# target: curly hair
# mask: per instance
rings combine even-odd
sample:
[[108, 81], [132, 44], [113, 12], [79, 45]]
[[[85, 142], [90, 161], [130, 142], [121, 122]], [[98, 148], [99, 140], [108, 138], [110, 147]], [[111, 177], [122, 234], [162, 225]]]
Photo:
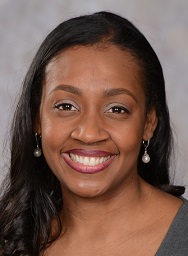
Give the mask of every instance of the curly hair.
[[[11, 157], [10, 170], [8, 176], [9, 183], [4, 192], [0, 202], [0, 254], [6, 256], [10, 255], [15, 256], [22, 255], [26, 256], [37, 255], [48, 246], [48, 244], [57, 238], [61, 232], [63, 223], [59, 219], [60, 212], [63, 207], [62, 195], [59, 181], [52, 172], [43, 156], [39, 159], [33, 156], [33, 150], [35, 146], [35, 139], [33, 131], [33, 124], [39, 110], [41, 98], [43, 81], [47, 64], [56, 56], [61, 52], [73, 46], [80, 46], [94, 45], [100, 43], [113, 44], [125, 51], [130, 52], [138, 62], [141, 70], [146, 98], [146, 106], [148, 112], [151, 108], [155, 108], [158, 119], [158, 124], [153, 137], [150, 143], [150, 151], [151, 161], [146, 165], [142, 164], [141, 157], [143, 150], [142, 146], [138, 160], [138, 172], [141, 177], [152, 185], [177, 196], [179, 196], [184, 193], [184, 187], [171, 185], [169, 175], [170, 159], [171, 151], [173, 147], [173, 141], [168, 109], [166, 102], [165, 87], [163, 72], [158, 57], [145, 37], [130, 21], [115, 14], [107, 12], [100, 12], [90, 15], [80, 16], [66, 21], [57, 26], [44, 40], [35, 56], [24, 80], [22, 93], [15, 113], [12, 126]], [[58, 226], [57, 233], [52, 237], [51, 226], [52, 220], [57, 222]]]

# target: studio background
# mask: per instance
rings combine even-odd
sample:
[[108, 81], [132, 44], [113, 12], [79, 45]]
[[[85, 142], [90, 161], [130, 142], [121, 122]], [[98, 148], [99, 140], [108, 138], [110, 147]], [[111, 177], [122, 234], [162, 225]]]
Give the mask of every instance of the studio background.
[[[112, 1], [106, 0], [47, 0], [34, 0], [30, 1], [20, 0], [0, 0], [0, 125], [0, 184], [2, 181], [8, 168], [9, 156], [8, 144], [9, 138], [10, 124], [22, 83], [24, 77], [33, 57], [45, 36], [57, 25], [62, 21], [75, 16], [103, 10], [114, 12], [127, 18], [135, 24], [144, 34], [149, 41], [156, 52], [161, 62], [163, 69], [166, 82], [166, 89], [168, 102], [175, 139], [175, 153], [171, 170], [171, 175], [177, 185], [181, 185], [188, 186], [188, 173], [187, 169], [188, 163], [188, 98], [188, 0], [116, 0]], [[188, 188], [185, 195], [188, 199]]]

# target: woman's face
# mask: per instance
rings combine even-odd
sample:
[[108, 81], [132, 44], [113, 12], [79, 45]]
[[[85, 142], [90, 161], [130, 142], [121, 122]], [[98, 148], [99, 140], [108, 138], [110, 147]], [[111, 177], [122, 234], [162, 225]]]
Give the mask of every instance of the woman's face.
[[62, 190], [67, 190], [77, 195], [87, 197], [92, 197], [107, 194], [133, 186], [138, 181], [137, 170], [137, 160], [142, 140], [146, 140], [152, 137], [155, 115], [153, 110], [150, 118], [146, 118], [145, 99], [142, 83], [139, 73], [139, 68], [137, 62], [130, 53], [121, 50], [115, 46], [103, 47], [91, 46], [93, 47], [85, 47], [80, 46], [66, 50], [50, 62], [46, 69], [46, 75], [43, 87], [39, 119], [36, 123], [36, 131], [41, 134], [42, 142], [42, 150], [48, 164], [61, 183]]

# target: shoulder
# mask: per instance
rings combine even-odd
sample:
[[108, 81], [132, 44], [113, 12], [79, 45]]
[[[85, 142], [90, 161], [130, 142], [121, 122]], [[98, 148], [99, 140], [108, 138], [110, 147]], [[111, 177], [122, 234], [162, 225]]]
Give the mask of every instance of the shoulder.
[[184, 202], [177, 213], [167, 233], [156, 255], [157, 256], [161, 256], [166, 255], [175, 256], [179, 255], [183, 256], [187, 256], [188, 254], [188, 202], [186, 199], [182, 198], [183, 202]]

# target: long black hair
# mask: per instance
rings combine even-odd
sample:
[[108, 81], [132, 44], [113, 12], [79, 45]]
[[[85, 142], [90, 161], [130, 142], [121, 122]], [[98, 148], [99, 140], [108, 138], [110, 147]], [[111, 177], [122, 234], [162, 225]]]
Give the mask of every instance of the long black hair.
[[[166, 104], [165, 86], [163, 72], [158, 58], [149, 43], [141, 32], [130, 22], [126, 19], [112, 13], [104, 12], [100, 12], [90, 15], [77, 17], [64, 22], [57, 26], [46, 38], [41, 45], [29, 69], [24, 81], [22, 93], [16, 110], [12, 126], [11, 157], [11, 161], [9, 175], [9, 183], [0, 202], [0, 252], [3, 255], [38, 255], [47, 245], [51, 241], [55, 240], [61, 232], [61, 222], [59, 218], [59, 214], [63, 207], [62, 196], [59, 181], [52, 172], [46, 162], [44, 157], [36, 158], [32, 155], [36, 144], [33, 129], [35, 119], [38, 114], [41, 100], [42, 88], [46, 65], [56, 56], [61, 52], [71, 47], [80, 45], [84, 46], [93, 45], [100, 43], [115, 45], [122, 49], [131, 53], [137, 60], [142, 71], [142, 76], [146, 98], [146, 106], [148, 112], [151, 108], [155, 108], [158, 119], [158, 124], [150, 143], [149, 152], [151, 160], [147, 165], [140, 160], [143, 153], [143, 147], [138, 158], [138, 172], [140, 176], [150, 184], [178, 196], [184, 193], [184, 188], [170, 185], [169, 175], [170, 155], [172, 147], [172, 134], [170, 125], [168, 108]], [[58, 229], [57, 233], [51, 236], [51, 225], [52, 221], [56, 221]]]

